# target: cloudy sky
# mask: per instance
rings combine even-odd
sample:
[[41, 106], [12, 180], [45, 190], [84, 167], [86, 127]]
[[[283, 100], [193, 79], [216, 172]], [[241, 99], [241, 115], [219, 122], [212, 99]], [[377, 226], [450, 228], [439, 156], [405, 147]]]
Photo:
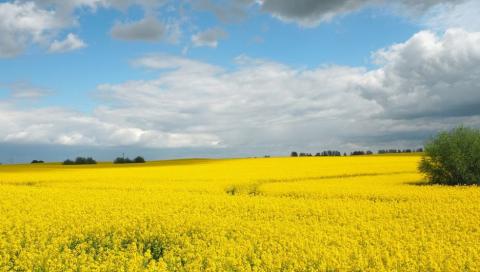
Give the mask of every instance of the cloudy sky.
[[108, 160], [124, 152], [131, 156], [143, 155], [150, 159], [185, 157], [224, 157], [274, 155], [286, 155], [292, 150], [314, 152], [329, 149], [342, 150], [418, 147], [435, 132], [463, 124], [480, 128], [480, 1], [476, 0], [321, 0], [232, 0], [228, 1], [204, 0], [16, 0], [0, 2], [0, 163], [28, 161], [32, 159], [59, 160], [79, 155]]

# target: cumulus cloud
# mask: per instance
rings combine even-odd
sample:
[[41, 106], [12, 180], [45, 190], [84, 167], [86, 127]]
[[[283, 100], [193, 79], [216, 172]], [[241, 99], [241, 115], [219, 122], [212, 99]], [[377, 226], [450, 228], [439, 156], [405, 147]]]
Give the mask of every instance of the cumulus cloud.
[[360, 85], [363, 97], [374, 100], [384, 108], [387, 115], [394, 118], [410, 118], [426, 116], [437, 116], [444, 117], [455, 116], [476, 115], [480, 114], [480, 67], [480, 32], [471, 33], [460, 29], [449, 29], [441, 36], [429, 31], [419, 32], [407, 41], [377, 52], [375, 56], [376, 62], [383, 67], [365, 74], [364, 80]]
[[165, 26], [154, 17], [147, 17], [139, 21], [123, 23], [116, 23], [112, 29], [111, 32], [112, 37], [122, 40], [128, 40], [151, 41], [149, 42], [159, 41], [163, 39], [165, 34]]
[[70, 145], [115, 146], [228, 148], [233, 152], [240, 150], [262, 150], [283, 154], [291, 149], [318, 150], [325, 148], [339, 148], [344, 149], [385, 147], [393, 143], [402, 143], [403, 147], [421, 145], [423, 139], [432, 133], [462, 123], [480, 127], [480, 64], [480, 33], [451, 29], [442, 34], [426, 31], [419, 32], [408, 40], [378, 51], [373, 55], [378, 67], [374, 69], [331, 65], [307, 69], [294, 67], [277, 62], [240, 56], [235, 59], [235, 68], [229, 69], [186, 58], [168, 55], [148, 55], [132, 61], [132, 65], [141, 69], [158, 70], [158, 78], [99, 85], [97, 91], [100, 104], [91, 114], [87, 114], [52, 108], [20, 110], [5, 102], [0, 104], [0, 120], [6, 129], [0, 131], [0, 142], [26, 142]]
[[217, 140], [214, 136], [196, 133], [191, 134], [164, 132], [157, 130], [142, 129], [134, 126], [126, 126], [104, 121], [95, 116], [87, 116], [81, 113], [59, 108], [49, 108], [22, 110], [15, 109], [4, 103], [0, 103], [0, 121], [6, 126], [0, 133], [1, 142], [14, 143], [27, 143], [61, 145], [103, 146], [101, 147], [130, 145], [154, 147], [158, 148], [163, 147], [175, 147], [179, 146], [183, 147], [202, 146], [216, 146]]
[[[14, 1], [0, 2], [0, 58], [16, 57], [31, 45], [36, 45], [47, 49], [51, 52], [66, 52], [87, 46], [77, 35], [70, 34], [63, 40], [57, 40], [58, 33], [79, 24], [74, 12], [81, 7], [94, 11], [99, 8], [111, 8], [123, 10], [134, 4], [143, 7], [148, 14], [164, 5], [166, 1], [148, 0], [75, 0], [71, 1], [49, 0], [18, 0]], [[157, 40], [163, 38], [164, 26], [150, 16], [138, 22], [117, 24], [112, 31], [113, 35], [119, 39]]]
[[52, 43], [49, 48], [49, 52], [54, 53], [62, 53], [79, 49], [83, 48], [87, 46], [86, 43], [77, 36], [75, 34], [69, 33], [65, 39], [61, 41], [55, 40]]
[[222, 146], [278, 147], [306, 145], [334, 147], [362, 142], [378, 145], [373, 139], [396, 141], [403, 139], [418, 144], [428, 135], [439, 129], [445, 129], [461, 122], [478, 125], [480, 121], [480, 97], [478, 93], [480, 74], [479, 33], [472, 33], [454, 28], [441, 35], [426, 31], [420, 32], [405, 42], [377, 51], [374, 55], [378, 68], [370, 70], [360, 67], [324, 66], [313, 69], [298, 69], [280, 63], [241, 56], [236, 59], [237, 68], [233, 71], [189, 59], [162, 55], [148, 55], [133, 62], [135, 66], [163, 70], [158, 79], [143, 81], [131, 81], [120, 84], [107, 84], [99, 86], [99, 92], [111, 105], [98, 109], [97, 113], [106, 118], [127, 124], [131, 122], [151, 129], [160, 127], [169, 131], [194, 131], [217, 136]]
[[49, 36], [53, 34], [56, 30], [61, 29], [67, 23], [61, 19], [57, 17], [55, 11], [47, 10], [39, 8], [34, 2], [29, 2], [25, 3], [15, 2], [11, 3], [10, 2], [0, 3], [0, 57], [13, 57], [19, 55], [31, 43], [43, 45], [48, 42]]
[[212, 28], [193, 35], [191, 39], [194, 46], [197, 47], [205, 46], [209, 47], [216, 48], [220, 39], [223, 39], [227, 37], [227, 33], [223, 30], [219, 28]]

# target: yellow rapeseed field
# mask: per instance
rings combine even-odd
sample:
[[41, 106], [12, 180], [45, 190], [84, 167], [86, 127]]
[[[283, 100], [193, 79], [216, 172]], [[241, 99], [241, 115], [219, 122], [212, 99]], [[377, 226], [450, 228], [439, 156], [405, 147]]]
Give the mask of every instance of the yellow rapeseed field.
[[405, 156], [316, 157], [214, 160], [186, 160], [155, 162], [139, 165], [123, 165], [101, 164], [93, 166], [31, 165], [0, 166], [0, 271], [307, 271], [480, 271], [480, 187], [454, 187], [426, 185], [417, 171], [419, 156]]

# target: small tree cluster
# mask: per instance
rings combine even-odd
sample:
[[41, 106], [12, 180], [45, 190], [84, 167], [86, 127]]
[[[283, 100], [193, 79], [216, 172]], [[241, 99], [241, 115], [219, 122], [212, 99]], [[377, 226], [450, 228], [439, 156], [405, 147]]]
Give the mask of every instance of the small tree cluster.
[[40, 164], [45, 162], [42, 160], [32, 160], [31, 164]]
[[301, 157], [324, 156], [342, 156], [342, 154], [340, 151], [332, 150], [328, 150], [326, 151], [318, 152], [314, 155], [311, 154], [313, 153], [306, 153], [304, 152], [298, 153], [295, 151], [291, 152], [290, 156], [293, 157]]
[[419, 153], [423, 152], [423, 148], [418, 148], [416, 149], [384, 149], [378, 150], [378, 154], [389, 154], [404, 153], [408, 153], [419, 152]]
[[373, 153], [372, 151], [368, 150], [366, 151], [354, 151], [349, 154], [353, 156], [362, 155], [372, 155]]
[[473, 184], [480, 185], [480, 130], [468, 128], [462, 126], [447, 132], [442, 132], [427, 142], [425, 146], [425, 152], [418, 169], [426, 176], [431, 183], [451, 185], [471, 185]]
[[144, 163], [146, 162], [144, 158], [140, 156], [138, 156], [132, 160], [130, 158], [118, 157], [115, 159], [113, 163], [115, 164], [119, 164], [136, 163]]
[[340, 156], [342, 155], [340, 151], [332, 150], [326, 150], [328, 151], [323, 151], [315, 154], [315, 156]]
[[68, 159], [63, 162], [64, 165], [82, 165], [91, 164], [95, 164], [97, 163], [93, 158], [89, 157], [77, 157], [75, 160], [75, 161]]

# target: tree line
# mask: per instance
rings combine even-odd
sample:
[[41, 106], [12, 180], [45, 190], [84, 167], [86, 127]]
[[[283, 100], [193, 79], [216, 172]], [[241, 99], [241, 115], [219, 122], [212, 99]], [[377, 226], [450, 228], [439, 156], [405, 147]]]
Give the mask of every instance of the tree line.
[[138, 156], [133, 159], [133, 160], [127, 157], [128, 158], [121, 157], [117, 157], [114, 161], [113, 163], [116, 164], [120, 164], [137, 163], [144, 163], [146, 162], [144, 158], [140, 156]]
[[93, 164], [97, 164], [97, 161], [95, 160], [91, 157], [78, 157], [74, 160], [72, 160], [68, 159], [63, 162], [63, 165], [82, 165]]
[[[320, 152], [314, 154], [313, 156], [312, 153], [308, 153], [292, 151], [290, 155], [292, 157], [308, 157], [317, 156], [315, 157], [324, 156], [342, 156], [341, 152], [337, 150], [328, 150]], [[415, 149], [382, 149], [377, 151], [377, 154], [389, 154], [406, 153], [423, 152], [423, 148], [419, 148]], [[365, 155], [373, 155], [374, 153], [373, 151], [369, 150], [363, 151], [365, 150], [357, 150], [349, 153], [350, 156]], [[344, 151], [343, 156], [347, 156], [347, 152], [346, 154]]]
[[[91, 157], [78, 157], [74, 160], [68, 159], [63, 162], [63, 165], [80, 165], [97, 164], [97, 161]], [[137, 163], [146, 163], [145, 159], [141, 156], [138, 156], [133, 159], [122, 157], [118, 157], [114, 159], [113, 163], [116, 164]], [[31, 164], [38, 163], [43, 163], [43, 161], [39, 161], [35, 160], [31, 162], [33, 163]]]

